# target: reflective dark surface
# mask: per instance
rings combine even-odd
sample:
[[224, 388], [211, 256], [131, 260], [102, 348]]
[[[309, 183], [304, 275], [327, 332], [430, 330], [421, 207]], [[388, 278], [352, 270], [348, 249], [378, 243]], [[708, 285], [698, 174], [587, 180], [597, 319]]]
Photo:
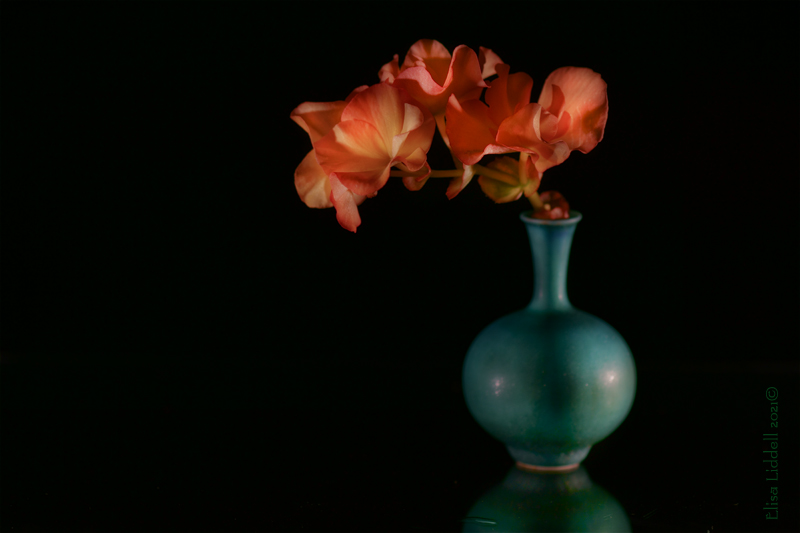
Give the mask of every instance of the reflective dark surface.
[[[1, 119], [0, 206], [0, 525], [1, 531], [336, 531], [589, 530], [649, 532], [798, 532], [798, 351], [800, 219], [798, 215], [798, 4], [579, 4], [334, 3], [330, 4], [80, 3], [3, 2], [0, 6]], [[505, 448], [482, 431], [469, 415], [461, 393], [461, 365], [471, 340], [491, 321], [525, 305], [531, 297], [532, 266], [518, 203], [493, 205], [473, 183], [451, 201], [435, 179], [415, 194], [393, 181], [360, 207], [363, 223], [355, 236], [339, 227], [331, 210], [310, 210], [297, 199], [291, 176], [311, 145], [288, 115], [300, 102], [341, 100], [358, 85], [375, 83], [380, 67], [420, 38], [491, 48], [513, 68], [534, 77], [534, 100], [548, 72], [567, 64], [594, 68], [609, 84], [610, 116], [604, 139], [591, 154], [577, 154], [545, 174], [541, 188], [559, 190], [584, 217], [574, 237], [567, 283], [571, 302], [617, 328], [631, 348], [638, 372], [637, 395], [629, 416], [615, 432], [592, 448], [580, 471], [570, 476], [541, 478], [517, 474]], [[429, 155], [433, 168], [451, 168], [450, 156], [436, 141]]]
[[[12, 531], [92, 530], [153, 531], [461, 531], [528, 531], [706, 531], [792, 531], [797, 522], [797, 455], [791, 452], [796, 437], [796, 372], [775, 373], [766, 367], [752, 366], [745, 372], [713, 372], [676, 368], [640, 371], [641, 391], [630, 417], [616, 433], [594, 447], [579, 471], [567, 475], [518, 473], [502, 445], [492, 440], [470, 419], [457, 390], [458, 369], [430, 364], [423, 376], [409, 369], [372, 365], [375, 376], [394, 372], [392, 383], [413, 382], [416, 386], [393, 390], [361, 371], [347, 373], [342, 365], [322, 365], [302, 373], [298, 364], [258, 366], [188, 365], [184, 368], [29, 367], [4, 364], [3, 457], [3, 530]], [[766, 522], [764, 508], [771, 486], [762, 467], [762, 438], [769, 415], [763, 391], [769, 386], [779, 388], [788, 428], [779, 430], [779, 527]], [[358, 388], [347, 402], [333, 391]], [[496, 522], [491, 524], [464, 519], [476, 517]]]

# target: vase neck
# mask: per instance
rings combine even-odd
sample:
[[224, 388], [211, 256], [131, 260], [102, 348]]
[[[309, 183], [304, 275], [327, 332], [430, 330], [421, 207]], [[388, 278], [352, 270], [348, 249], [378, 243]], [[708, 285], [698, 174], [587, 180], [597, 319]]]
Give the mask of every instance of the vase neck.
[[536, 310], [568, 310], [572, 308], [567, 293], [567, 275], [569, 255], [573, 237], [577, 224], [581, 217], [578, 212], [572, 218], [556, 221], [544, 221], [521, 217], [526, 225], [533, 259], [534, 281], [534, 287], [533, 296], [528, 308]]

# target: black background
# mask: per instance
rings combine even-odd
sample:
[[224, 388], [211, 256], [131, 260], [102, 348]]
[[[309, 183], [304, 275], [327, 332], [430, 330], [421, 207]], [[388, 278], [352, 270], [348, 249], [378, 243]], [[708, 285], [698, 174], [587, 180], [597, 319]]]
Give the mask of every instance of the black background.
[[[288, 113], [302, 102], [343, 100], [356, 86], [376, 83], [379, 68], [420, 38], [492, 48], [510, 67], [533, 76], [535, 100], [548, 73], [564, 65], [589, 66], [608, 82], [610, 113], [604, 139], [591, 154], [578, 154], [546, 173], [540, 190], [558, 189], [583, 216], [573, 243], [568, 281], [571, 303], [610, 322], [629, 342], [640, 374], [636, 402], [625, 424], [592, 450], [584, 465], [592, 479], [617, 497], [636, 531], [792, 531], [798, 530], [798, 187], [798, 3], [397, 3], [3, 2], [0, 38], [2, 157], [1, 457], [2, 531], [456, 531], [472, 503], [512, 466], [506, 452], [471, 420], [460, 393], [460, 368], [469, 343], [487, 323], [528, 303], [532, 288], [531, 255], [519, 216], [525, 201], [495, 206], [473, 183], [452, 201], [445, 197], [446, 180], [434, 180], [414, 194], [394, 180], [360, 207], [362, 225], [354, 235], [339, 227], [333, 210], [310, 210], [296, 196], [292, 172], [312, 146]], [[780, 390], [780, 520], [767, 523], [761, 508], [769, 495], [761, 461], [761, 433], [769, 432], [765, 388]], [[437, 138], [429, 156], [434, 168], [450, 168], [449, 156]]]

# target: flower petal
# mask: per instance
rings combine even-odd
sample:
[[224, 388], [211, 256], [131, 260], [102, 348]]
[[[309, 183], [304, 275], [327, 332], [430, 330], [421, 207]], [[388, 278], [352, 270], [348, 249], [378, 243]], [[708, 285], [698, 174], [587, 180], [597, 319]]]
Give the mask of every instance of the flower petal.
[[333, 130], [314, 145], [319, 164], [329, 175], [335, 172], [346, 188], [362, 195], [370, 195], [385, 185], [388, 175], [391, 160], [381, 135], [373, 125], [361, 120], [351, 120], [341, 122], [335, 126]]
[[392, 61], [385, 64], [380, 70], [378, 74], [381, 82], [392, 83], [399, 73], [399, 58], [398, 54], [395, 54]]
[[[413, 176], [406, 176], [402, 178], [403, 183], [408, 190], [413, 191], [419, 191], [427, 182], [431, 172], [431, 167], [426, 161], [423, 166], [425, 168], [421, 172]], [[411, 172], [409, 168], [402, 164], [399, 164], [400, 169], [407, 172]]]
[[326, 173], [322, 168], [317, 161], [313, 148], [304, 158], [296, 170], [294, 175], [295, 179], [295, 187], [301, 199], [308, 207], [315, 208], [328, 208], [333, 206], [330, 200], [331, 186]]
[[436, 127], [434, 118], [426, 108], [415, 102], [411, 98], [406, 92], [402, 91], [401, 97], [404, 102], [404, 113], [402, 131], [393, 137], [392, 148], [392, 163], [401, 162], [405, 164], [413, 171], [418, 170], [425, 163], [432, 141]]
[[404, 60], [402, 70], [418, 66], [425, 66], [430, 73], [433, 80], [442, 87], [444, 85], [452, 57], [446, 47], [436, 40], [426, 39], [421, 39], [412, 45]]
[[[487, 83], [483, 81], [481, 67], [477, 56], [473, 50], [464, 45], [459, 45], [454, 49], [453, 56], [445, 84], [451, 94], [455, 94], [461, 101], [480, 98], [483, 88], [488, 87]], [[442, 103], [442, 110], [446, 107], [447, 97]]]
[[496, 65], [503, 63], [501, 59], [490, 49], [485, 48], [481, 46], [479, 49], [479, 63], [482, 73], [482, 78], [484, 79], [497, 74], [496, 69]]
[[475, 175], [475, 171], [471, 165], [466, 165], [463, 170], [465, 170], [461, 176], [452, 179], [449, 184], [445, 195], [451, 200], [467, 186]]
[[400, 162], [404, 164], [413, 172], [415, 172], [422, 168], [427, 163], [427, 153], [420, 148], [418, 148], [410, 154], [406, 155], [397, 155], [392, 161], [392, 165]]
[[396, 87], [400, 87], [408, 91], [411, 97], [429, 109], [433, 115], [441, 114], [445, 111], [450, 94], [454, 94], [461, 100], [475, 99], [479, 98], [483, 88], [487, 86], [481, 75], [481, 70], [477, 56], [474, 51], [464, 45], [460, 45], [455, 49], [444, 80], [441, 80], [441, 70], [438, 63], [432, 64], [433, 58], [439, 62], [443, 61], [443, 52], [437, 49], [429, 53], [439, 54], [439, 56], [416, 62], [413, 67], [408, 55], [399, 75], [392, 84]]
[[386, 154], [390, 153], [393, 137], [403, 130], [405, 104], [402, 91], [386, 83], [379, 83], [368, 88], [353, 97], [341, 113], [341, 122], [354, 120], [366, 122], [374, 126], [386, 145]]
[[364, 197], [356, 194], [349, 190], [334, 175], [330, 177], [331, 190], [330, 201], [336, 209], [337, 219], [341, 226], [350, 231], [355, 232], [361, 221], [357, 206], [364, 201]]
[[496, 127], [489, 117], [489, 108], [479, 100], [468, 100], [461, 103], [455, 95], [451, 95], [448, 103], [446, 115], [446, 131], [449, 139], [452, 152], [464, 165], [472, 165], [478, 163], [485, 154], [492, 154], [507, 153], [513, 151], [496, 143]]
[[496, 68], [498, 76], [487, 90], [485, 96], [486, 103], [489, 107], [489, 116], [498, 127], [505, 119], [530, 102], [530, 96], [533, 85], [533, 79], [527, 74], [522, 71], [509, 76], [510, 67], [505, 64], [497, 64]]
[[537, 169], [541, 171], [562, 163], [569, 155], [569, 149], [566, 143], [560, 142], [552, 144], [542, 140], [540, 135], [540, 124], [542, 108], [538, 103], [530, 103], [520, 109], [502, 122], [498, 130], [497, 137], [498, 143], [507, 146], [515, 151], [539, 154], [539, 158], [536, 162]]
[[291, 112], [290, 117], [309, 134], [312, 144], [328, 133], [340, 120], [342, 112], [346, 105], [346, 101], [338, 101], [334, 102], [305, 102], [301, 104]]
[[365, 90], [369, 88], [370, 87], [366, 85], [362, 85], [353, 90], [348, 96], [345, 100], [346, 103], [348, 103], [357, 95]]
[[319, 163], [327, 173], [336, 172], [357, 172], [382, 169], [389, 163], [389, 152], [380, 133], [374, 125], [362, 120], [350, 120], [340, 122], [328, 134], [314, 144]]
[[[544, 108], [556, 115], [570, 114], [570, 123], [564, 134], [551, 141], [564, 141], [570, 149], [588, 153], [602, 140], [608, 115], [607, 84], [598, 73], [586, 68], [570, 67], [561, 67], [549, 75], [545, 83], [538, 101]], [[559, 120], [559, 131], [563, 127]]]

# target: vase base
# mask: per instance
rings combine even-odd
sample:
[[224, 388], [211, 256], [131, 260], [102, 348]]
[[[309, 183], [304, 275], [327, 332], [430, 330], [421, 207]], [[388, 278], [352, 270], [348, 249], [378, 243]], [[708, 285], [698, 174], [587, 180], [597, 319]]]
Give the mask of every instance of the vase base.
[[579, 468], [580, 463], [576, 463], [571, 465], [557, 466], [546, 466], [530, 465], [517, 461], [516, 466], [518, 469], [529, 472], [544, 473], [550, 472], [565, 473], [573, 471]]
[[567, 471], [570, 469], [575, 469], [586, 457], [590, 450], [591, 446], [587, 446], [574, 449], [560, 449], [545, 451], [534, 451], [507, 446], [507, 450], [518, 465], [521, 464], [542, 471]]

